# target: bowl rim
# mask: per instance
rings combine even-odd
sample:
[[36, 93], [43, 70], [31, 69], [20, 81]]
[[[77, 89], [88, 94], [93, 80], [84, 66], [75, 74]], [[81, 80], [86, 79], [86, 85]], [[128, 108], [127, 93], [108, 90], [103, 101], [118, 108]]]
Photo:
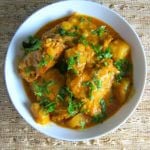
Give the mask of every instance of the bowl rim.
[[[51, 4], [49, 4], [43, 7], [38, 9], [35, 11], [24, 20], [19, 26], [16, 30], [16, 31], [13, 35], [8, 47], [7, 52], [5, 56], [4, 69], [4, 77], [5, 85], [7, 90], [8, 96], [11, 102], [12, 103], [19, 114], [32, 128], [37, 130], [39, 132], [49, 137], [50, 137], [61, 140], [70, 141], [78, 141], [89, 140], [104, 136], [107, 134], [112, 132], [117, 129], [124, 123], [128, 120], [128, 119], [134, 112], [141, 100], [142, 96], [143, 96], [146, 83], [147, 73], [146, 56], [144, 50], [144, 48], [140, 39], [138, 35], [125, 18], [122, 16], [117, 12], [100, 3], [94, 1], [79, 0], [75, 2], [79, 3], [81, 1], [81, 2], [90, 3], [95, 3], [98, 7], [100, 6], [107, 10], [119, 17], [119, 19], [123, 20], [123, 22], [127, 24], [127, 25], [132, 31], [135, 35], [139, 43], [143, 54], [144, 59], [144, 63], [143, 61], [145, 71], [144, 74], [144, 81], [142, 85], [142, 89], [139, 97], [131, 112], [120, 122], [117, 126], [113, 127], [104, 133], [101, 134], [96, 136], [89, 136], [89, 138], [78, 138], [74, 139], [64, 138], [53, 135], [46, 134], [46, 133], [41, 130], [36, 128], [34, 125], [27, 121], [26, 117], [25, 117], [21, 114], [19, 109], [15, 106], [14, 100], [12, 100], [11, 95], [8, 89], [9, 84], [8, 83], [6, 79], [6, 66], [7, 60], [6, 62], [8, 55], [8, 51], [10, 47], [10, 45], [14, 39], [15, 35], [17, 34], [18, 30], [20, 30], [24, 24], [25, 24], [28, 19], [40, 11], [46, 9], [47, 7], [59, 4], [61, 4], [69, 2], [70, 1], [64, 0], [63, 1], [59, 1]], [[72, 1], [74, 0], [69, 0]]]

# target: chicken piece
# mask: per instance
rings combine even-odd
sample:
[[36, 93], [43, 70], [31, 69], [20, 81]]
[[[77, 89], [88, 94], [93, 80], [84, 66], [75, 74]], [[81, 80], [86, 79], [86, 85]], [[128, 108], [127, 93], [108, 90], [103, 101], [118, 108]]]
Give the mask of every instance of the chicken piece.
[[87, 61], [86, 66], [89, 68], [93, 67], [93, 65], [94, 65], [96, 60], [95, 57], [95, 53], [93, 49], [92, 50], [91, 46], [87, 46], [86, 49], [87, 55], [87, 59], [86, 57]]
[[36, 122], [40, 124], [44, 124], [42, 125], [49, 123], [50, 121], [49, 114], [44, 111], [40, 106], [39, 103], [32, 103], [31, 107], [31, 111], [33, 115], [33, 117], [34, 117]]
[[55, 65], [56, 61], [59, 57], [63, 51], [64, 47], [64, 46], [63, 42], [61, 38], [59, 39], [53, 39], [50, 38], [43, 40], [42, 46], [42, 50], [39, 50], [31, 52], [24, 56], [24, 57], [20, 62], [18, 68], [19, 68], [19, 72], [23, 78], [24, 79], [28, 82], [32, 82], [38, 78], [40, 76], [46, 72], [47, 70]]
[[85, 69], [83, 73], [79, 76], [71, 77], [73, 78], [68, 78], [67, 83], [67, 84], [73, 93], [76, 98], [80, 99], [84, 103], [82, 109], [84, 112], [85, 110], [85, 114], [92, 116], [97, 114], [101, 112], [101, 109], [99, 104], [99, 100], [105, 96], [110, 90], [111, 89], [114, 77], [118, 72], [118, 71], [113, 65], [113, 61], [110, 59], [107, 60], [107, 66], [102, 66], [101, 68], [90, 70], [92, 69]]
[[60, 73], [57, 69], [50, 69], [37, 80], [35, 82], [31, 83], [32, 88], [35, 95], [40, 98], [41, 97], [47, 97], [51, 100], [54, 101], [56, 98], [58, 94], [60, 89], [64, 86], [65, 82], [64, 76], [61, 74]]
[[109, 65], [105, 66], [104, 66], [97, 71], [96, 72], [95, 74], [98, 81], [99, 79], [101, 82], [101, 87], [98, 89], [93, 90], [92, 94], [93, 98], [92, 100], [89, 100], [89, 98], [83, 99], [84, 104], [82, 109], [85, 110], [85, 114], [87, 114], [91, 116], [93, 116], [99, 114], [101, 111], [100, 104], [99, 106], [100, 99], [104, 98], [109, 92], [112, 86], [115, 74], [119, 73], [118, 72], [117, 69], [113, 66], [113, 62], [110, 58], [109, 60], [108, 58], [107, 63]]
[[69, 73], [67, 74], [67, 78], [66, 83], [69, 88], [73, 93], [74, 95], [77, 99], [81, 99], [86, 98], [86, 96], [88, 91], [83, 85], [82, 87], [82, 82], [87, 81], [91, 79], [90, 75], [92, 70], [90, 69], [85, 69], [83, 73], [78, 75], [79, 76], [73, 76]]
[[111, 43], [110, 45], [111, 51], [113, 55], [113, 59], [116, 61], [120, 59], [124, 59], [125, 58], [129, 55], [130, 51], [130, 49], [129, 45], [125, 42], [119, 39], [116, 40], [112, 42]]
[[65, 57], [67, 61], [68, 67], [67, 69], [72, 71], [77, 74], [83, 73], [82, 72], [86, 64], [87, 58], [87, 53], [84, 45], [82, 44], [78, 44], [77, 46], [66, 50], [65, 53]]

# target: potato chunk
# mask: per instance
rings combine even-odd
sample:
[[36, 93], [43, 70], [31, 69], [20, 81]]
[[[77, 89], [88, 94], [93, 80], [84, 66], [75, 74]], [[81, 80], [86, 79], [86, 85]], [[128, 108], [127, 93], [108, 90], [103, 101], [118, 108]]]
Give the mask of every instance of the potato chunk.
[[119, 39], [116, 40], [112, 42], [111, 43], [110, 45], [111, 51], [113, 55], [113, 59], [116, 61], [120, 59], [124, 59], [125, 58], [129, 55], [130, 49], [129, 45], [125, 42]]
[[39, 103], [32, 103], [31, 107], [31, 111], [33, 115], [33, 116], [35, 119], [37, 123], [42, 124], [43, 124], [43, 125], [48, 123], [49, 121], [50, 123], [49, 113], [47, 113], [40, 107]]
[[89, 118], [84, 115], [81, 113], [78, 114], [73, 117], [68, 121], [66, 122], [67, 126], [71, 127], [72, 128], [80, 128], [78, 127], [84, 128], [85, 124], [89, 122]]
[[130, 88], [131, 81], [127, 78], [123, 79], [120, 83], [115, 83], [113, 88], [113, 92], [115, 97], [120, 104], [123, 104], [127, 98], [128, 93]]

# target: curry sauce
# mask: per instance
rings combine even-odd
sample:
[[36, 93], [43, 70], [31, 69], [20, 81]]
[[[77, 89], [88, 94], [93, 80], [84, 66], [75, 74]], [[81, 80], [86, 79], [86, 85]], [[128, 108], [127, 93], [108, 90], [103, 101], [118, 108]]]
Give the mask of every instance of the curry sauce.
[[77, 129], [86, 128], [101, 123], [114, 114], [127, 100], [133, 86], [132, 77], [133, 67], [132, 69], [131, 52], [130, 47], [120, 36], [114, 29], [102, 21], [92, 17], [79, 14], [74, 14], [57, 20], [56, 20], [49, 23], [40, 29], [34, 36], [30, 36], [28, 40], [23, 42], [23, 46], [25, 54], [18, 66], [19, 72], [23, 80], [24, 86], [28, 96], [32, 103], [31, 108], [32, 114], [36, 122], [43, 125], [52, 121], [59, 125], [69, 128]]

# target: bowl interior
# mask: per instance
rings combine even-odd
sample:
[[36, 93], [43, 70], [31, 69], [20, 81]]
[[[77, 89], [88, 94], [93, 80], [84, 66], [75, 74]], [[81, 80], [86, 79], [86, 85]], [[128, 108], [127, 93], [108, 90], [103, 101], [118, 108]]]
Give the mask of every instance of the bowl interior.
[[[77, 141], [86, 139], [90, 139], [95, 137], [103, 135], [108, 132], [117, 127], [128, 118], [128, 117], [137, 105], [141, 96], [144, 86], [145, 82], [146, 70], [145, 59], [141, 44], [136, 34], [125, 20], [119, 15], [105, 7], [99, 4], [93, 2], [85, 1], [65, 1], [57, 3], [45, 7], [36, 12], [25, 21], [20, 27], [17, 31], [12, 40], [8, 49], [5, 65], [5, 76], [6, 84], [10, 98], [12, 102], [18, 111], [25, 120], [33, 127], [43, 133], [49, 136], [60, 139], [72, 141]], [[98, 18], [103, 21], [110, 25], [120, 34], [122, 38], [130, 44], [132, 51], [132, 55], [134, 74], [134, 85], [135, 93], [129, 100], [117, 113], [103, 123], [87, 129], [83, 130], [73, 130], [60, 127], [52, 123], [48, 125], [43, 126], [36, 124], [30, 112], [29, 105], [30, 107], [30, 102], [24, 90], [22, 82], [20, 77], [17, 71], [17, 60], [21, 54], [20, 48], [23, 40], [25, 40], [28, 36], [33, 34], [37, 31], [44, 25], [49, 22], [58, 18], [60, 18], [72, 13], [77, 12], [89, 15]]]

